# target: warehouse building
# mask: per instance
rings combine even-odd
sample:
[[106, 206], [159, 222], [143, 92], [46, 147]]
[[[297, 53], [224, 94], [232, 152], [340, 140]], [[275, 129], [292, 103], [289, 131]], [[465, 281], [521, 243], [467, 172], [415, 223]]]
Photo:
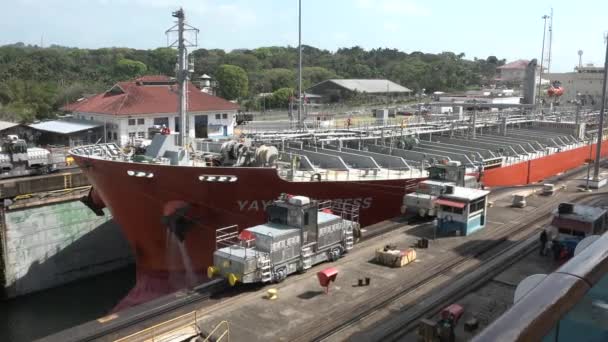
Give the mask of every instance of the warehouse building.
[[321, 96], [322, 102], [327, 103], [331, 103], [342, 102], [358, 95], [379, 97], [402, 98], [408, 97], [412, 94], [412, 90], [389, 80], [383, 79], [329, 79], [306, 89], [306, 93], [314, 94]]

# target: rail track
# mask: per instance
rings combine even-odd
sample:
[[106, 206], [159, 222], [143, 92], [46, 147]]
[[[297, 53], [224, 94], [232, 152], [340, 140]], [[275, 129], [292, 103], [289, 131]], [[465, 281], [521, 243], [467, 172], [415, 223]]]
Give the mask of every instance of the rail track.
[[[361, 305], [342, 313], [336, 312], [332, 319], [322, 323], [317, 322], [315, 329], [304, 330], [295, 341], [327, 341], [345, 330], [353, 327], [363, 320], [386, 308], [396, 301], [403, 298], [445, 276], [467, 263], [479, 258], [483, 255], [491, 254], [479, 266], [487, 264], [518, 247], [538, 232], [538, 225], [549, 218], [551, 214], [550, 210], [559, 202], [566, 201], [581, 203], [588, 199], [608, 194], [603, 193], [582, 194], [562, 194], [562, 196], [556, 196], [536, 209], [534, 218], [526, 221], [519, 220], [495, 230], [486, 236], [488, 240], [481, 240], [475, 241], [475, 245], [471, 245], [470, 254], [443, 262], [439, 261], [437, 266], [430, 269], [425, 275], [414, 282], [404, 282], [398, 289], [388, 288]], [[417, 321], [448, 302], [444, 301], [439, 303], [434, 303], [414, 313], [410, 313], [406, 319], [399, 320], [397, 324], [384, 324], [381, 329], [375, 329], [380, 333], [375, 335], [365, 334], [351, 340], [368, 340], [397, 341], [414, 328]], [[407, 311], [415, 305], [411, 304], [402, 307], [401, 312]], [[515, 242], [505, 247], [507, 240]], [[418, 297], [418, 303], [425, 299]]]

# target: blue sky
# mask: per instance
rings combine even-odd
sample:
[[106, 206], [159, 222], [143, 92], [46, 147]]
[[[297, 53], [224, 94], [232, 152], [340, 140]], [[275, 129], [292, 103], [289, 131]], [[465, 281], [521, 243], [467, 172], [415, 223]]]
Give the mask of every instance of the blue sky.
[[[415, 51], [433, 52], [450, 51], [457, 53], [464, 52], [467, 58], [493, 56], [510, 60], [521, 58], [540, 58], [543, 23], [541, 16], [554, 8], [554, 33], [552, 71], [570, 71], [578, 62], [577, 50], [584, 50], [583, 61], [602, 65], [604, 57], [603, 34], [608, 28], [608, 1], [579, 2], [575, 1], [515, 0], [508, 1], [474, 0], [448, 1], [424, 0], [303, 0], [303, 43], [331, 50], [341, 47], [358, 45], [365, 48], [388, 47], [410, 52]], [[153, 48], [167, 45], [164, 31], [172, 25], [171, 11], [183, 5], [190, 24], [201, 29], [199, 47], [231, 49], [276, 45], [297, 45], [297, 0], [91, 0], [0, 0], [0, 45], [20, 41], [30, 44], [39, 44], [43, 35], [45, 45], [54, 44], [91, 48], [115, 46], [139, 48]]]

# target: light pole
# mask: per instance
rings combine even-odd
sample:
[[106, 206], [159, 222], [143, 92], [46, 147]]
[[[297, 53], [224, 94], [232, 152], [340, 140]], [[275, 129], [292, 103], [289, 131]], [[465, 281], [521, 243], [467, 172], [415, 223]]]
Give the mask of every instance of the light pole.
[[542, 116], [542, 105], [541, 90], [543, 67], [544, 56], [545, 44], [546, 29], [547, 19], [550, 17], [547, 15], [543, 15], [542, 18], [544, 21], [544, 26], [542, 43], [541, 58], [540, 71], [539, 75], [538, 92], [537, 90], [538, 96], [538, 101], [540, 105], [541, 114]]
[[298, 128], [300, 128], [302, 121], [302, 112], [301, 108], [302, 92], [302, 57], [301, 34], [301, 0], [299, 0], [298, 6], [298, 30], [299, 28], [298, 37], [298, 49], [299, 53], [298, 76], [298, 103], [297, 101], [298, 109]]
[[606, 33], [604, 35], [604, 40], [606, 44], [606, 50], [604, 66], [604, 70], [602, 90], [602, 101], [600, 109], [599, 118], [598, 132], [596, 154], [595, 162], [594, 167], [594, 181], [599, 183], [599, 170], [601, 154], [601, 146], [603, 138], [603, 132], [604, 114], [606, 99], [606, 85], [608, 73], [608, 37]]

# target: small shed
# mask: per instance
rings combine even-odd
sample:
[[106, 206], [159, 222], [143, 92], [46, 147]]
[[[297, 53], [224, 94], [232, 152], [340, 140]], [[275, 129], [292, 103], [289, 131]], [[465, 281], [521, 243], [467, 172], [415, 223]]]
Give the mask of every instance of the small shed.
[[42, 145], [79, 146], [78, 145], [94, 144], [99, 140], [104, 138], [104, 124], [86, 120], [79, 120], [72, 119], [68, 120], [52, 120], [35, 123], [29, 125], [33, 130], [38, 131], [37, 144]]
[[455, 232], [459, 235], [468, 235], [486, 226], [487, 217], [487, 198], [490, 191], [448, 185], [445, 192], [436, 200], [437, 210], [437, 231], [442, 234]]

